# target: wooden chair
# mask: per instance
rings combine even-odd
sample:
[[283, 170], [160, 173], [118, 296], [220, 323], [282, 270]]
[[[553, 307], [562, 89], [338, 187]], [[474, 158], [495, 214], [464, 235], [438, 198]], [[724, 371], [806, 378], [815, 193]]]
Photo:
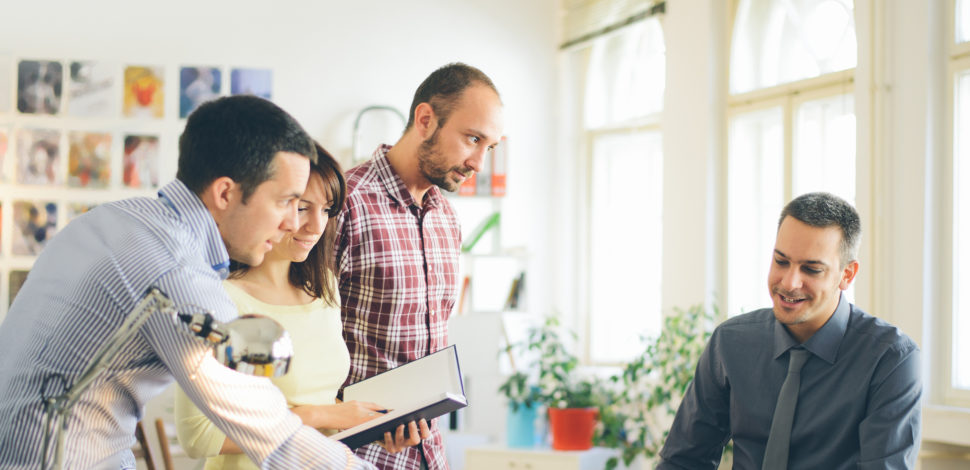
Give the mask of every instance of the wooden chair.
[[136, 426], [135, 435], [141, 449], [140, 455], [136, 455], [136, 457], [140, 457], [144, 459], [148, 470], [155, 470], [153, 459], [143, 426], [141, 421], [137, 421]]
[[174, 470], [174, 469], [169, 442], [165, 427], [165, 422], [160, 418], [155, 419], [155, 425], [160, 447], [165, 470]]

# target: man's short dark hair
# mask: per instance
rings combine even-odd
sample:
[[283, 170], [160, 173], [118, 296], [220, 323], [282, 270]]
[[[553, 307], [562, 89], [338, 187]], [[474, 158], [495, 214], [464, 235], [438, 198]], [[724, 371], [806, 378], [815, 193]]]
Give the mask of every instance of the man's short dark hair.
[[198, 195], [216, 179], [225, 175], [241, 185], [244, 203], [260, 184], [272, 177], [275, 169], [272, 164], [278, 152], [291, 152], [305, 156], [315, 163], [317, 159], [313, 141], [294, 118], [270, 101], [250, 95], [238, 95], [218, 99], [204, 103], [189, 115], [185, 128], [179, 140], [179, 154], [177, 178]]
[[413, 126], [415, 109], [420, 103], [429, 103], [438, 121], [438, 127], [442, 127], [455, 106], [462, 93], [469, 87], [475, 85], [483, 85], [488, 87], [498, 95], [498, 91], [489, 77], [479, 69], [462, 63], [450, 63], [436, 70], [423, 81], [416, 91], [410, 109], [409, 116], [405, 131], [409, 130]]
[[778, 222], [779, 228], [786, 217], [790, 216], [810, 226], [822, 228], [837, 226], [841, 229], [842, 236], [840, 247], [840, 256], [843, 267], [856, 260], [861, 237], [861, 225], [860, 218], [855, 208], [842, 198], [826, 192], [815, 192], [801, 195], [789, 202], [782, 211]]

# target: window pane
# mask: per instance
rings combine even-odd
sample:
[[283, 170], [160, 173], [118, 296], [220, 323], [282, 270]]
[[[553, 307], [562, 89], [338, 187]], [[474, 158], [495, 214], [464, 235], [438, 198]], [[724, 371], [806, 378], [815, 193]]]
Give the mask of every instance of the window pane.
[[970, 248], [970, 209], [970, 190], [966, 189], [970, 181], [970, 139], [966, 139], [970, 134], [970, 71], [964, 71], [957, 76], [954, 128], [954, 243], [953, 247], [954, 309], [952, 340], [952, 384], [955, 388], [970, 389], [970, 341], [966, 340], [970, 337]]
[[[661, 138], [659, 132], [599, 135], [593, 142], [591, 245], [590, 351], [592, 360], [598, 362], [626, 361], [642, 350], [639, 334], [654, 336], [660, 333], [661, 313], [662, 199], [663, 187]], [[619, 329], [630, 334], [617, 335]]]
[[854, 110], [854, 99], [850, 93], [806, 102], [797, 107], [795, 114], [793, 142], [792, 197], [809, 192], [826, 191], [837, 195], [854, 204], [855, 200], [856, 164], [856, 124]]
[[662, 111], [665, 82], [665, 48], [662, 30], [658, 19], [654, 17], [628, 27], [620, 33], [600, 39], [592, 47], [585, 97], [585, 123], [587, 128], [595, 128], [623, 122], [633, 118], [642, 117]]
[[728, 293], [727, 298], [728, 316], [772, 305], [767, 286], [772, 251], [774, 247], [778, 215], [783, 206], [784, 184], [782, 108], [775, 108], [738, 115], [731, 119], [729, 126], [728, 201]]
[[738, 6], [732, 40], [730, 89], [732, 93], [745, 92], [855, 67], [857, 60], [857, 44], [854, 26], [854, 4], [852, 0], [741, 0]]
[[960, 43], [967, 42], [970, 38], [970, 1], [964, 0], [957, 0], [955, 4], [956, 13], [955, 16], [955, 42]]

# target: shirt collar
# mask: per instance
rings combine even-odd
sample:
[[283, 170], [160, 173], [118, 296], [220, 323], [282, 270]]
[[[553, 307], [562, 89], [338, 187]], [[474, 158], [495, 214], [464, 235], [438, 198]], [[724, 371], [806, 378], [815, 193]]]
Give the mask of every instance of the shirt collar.
[[[835, 311], [828, 321], [811, 337], [801, 346], [820, 358], [832, 364], [835, 362], [841, 342], [846, 332], [851, 309], [851, 305], [840, 292], [840, 301]], [[774, 324], [774, 358], [778, 358], [791, 348], [799, 345], [783, 325], [775, 319]]]
[[210, 266], [224, 278], [228, 275], [229, 261], [229, 256], [220, 232], [211, 214], [199, 197], [180, 181], [176, 179], [163, 187], [158, 192], [159, 200], [172, 209], [189, 228], [197, 240], [202, 240], [205, 245], [205, 257]]
[[425, 195], [423, 205], [417, 204], [411, 194], [407, 189], [403, 181], [391, 165], [387, 156], [387, 152], [393, 147], [382, 143], [375, 151], [373, 157], [373, 170], [379, 175], [379, 179], [383, 184], [388, 195], [393, 199], [406, 207], [413, 205], [418, 207], [422, 207], [426, 210], [435, 208], [439, 205], [443, 195], [437, 186], [432, 185]]

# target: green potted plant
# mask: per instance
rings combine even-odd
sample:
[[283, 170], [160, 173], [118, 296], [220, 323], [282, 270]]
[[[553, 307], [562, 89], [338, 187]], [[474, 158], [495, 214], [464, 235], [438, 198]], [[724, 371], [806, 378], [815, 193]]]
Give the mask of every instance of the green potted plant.
[[514, 374], [498, 389], [509, 398], [510, 404], [543, 403], [547, 408], [552, 438], [552, 448], [560, 450], [574, 450], [591, 448], [594, 429], [599, 413], [600, 389], [594, 381], [580, 378], [576, 372], [578, 360], [566, 347], [562, 330], [556, 317], [550, 315], [540, 327], [530, 329], [526, 342], [510, 346], [530, 354], [536, 358], [529, 365], [528, 370], [534, 371], [533, 377], [523, 373]]
[[507, 446], [512, 447], [533, 447], [536, 443], [535, 421], [538, 415], [538, 409], [541, 403], [538, 386], [533, 383], [528, 374], [521, 372], [514, 372], [499, 388], [500, 392], [507, 397], [509, 404], [507, 415]]
[[639, 456], [649, 459], [654, 459], [661, 449], [674, 417], [684, 394], [693, 377], [697, 362], [705, 347], [718, 317], [716, 310], [709, 311], [699, 304], [685, 310], [675, 309], [673, 315], [665, 317], [660, 337], [648, 339], [644, 352], [624, 366], [621, 373], [610, 378], [615, 388], [609, 393], [608, 406], [601, 407], [601, 418], [603, 425], [596, 437], [597, 445], [620, 449], [622, 454], [607, 461], [607, 470], [611, 470], [617, 467], [621, 458], [627, 467]]

